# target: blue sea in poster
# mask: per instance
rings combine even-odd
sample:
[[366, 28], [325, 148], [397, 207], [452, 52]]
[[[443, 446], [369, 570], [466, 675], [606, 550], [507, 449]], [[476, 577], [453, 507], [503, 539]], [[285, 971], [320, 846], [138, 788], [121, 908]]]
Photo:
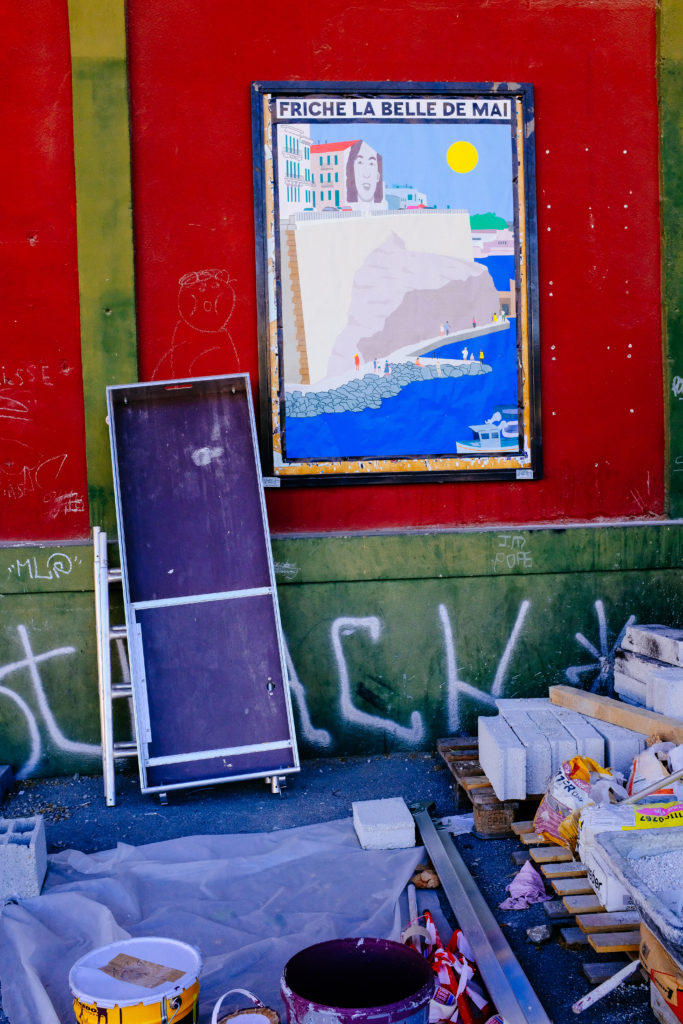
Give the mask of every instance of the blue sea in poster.
[[[484, 350], [484, 363], [492, 368], [491, 372], [480, 375], [417, 381], [406, 386], [395, 396], [384, 400], [380, 408], [354, 412], [324, 413], [314, 417], [287, 417], [285, 427], [285, 455], [287, 459], [389, 458], [456, 454], [456, 441], [472, 440], [470, 425], [482, 423], [491, 416], [497, 405], [517, 406], [517, 365], [516, 320], [510, 317], [507, 328], [476, 340], [475, 346]], [[498, 289], [503, 290], [514, 275], [514, 258], [510, 255], [478, 260], [488, 266]], [[460, 359], [465, 342], [461, 340], [429, 353], [435, 357]]]

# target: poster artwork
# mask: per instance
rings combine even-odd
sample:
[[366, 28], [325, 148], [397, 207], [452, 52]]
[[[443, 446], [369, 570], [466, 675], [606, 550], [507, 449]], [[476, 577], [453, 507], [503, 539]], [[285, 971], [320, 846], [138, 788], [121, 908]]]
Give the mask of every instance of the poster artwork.
[[276, 310], [269, 310], [278, 330], [270, 373], [276, 473], [374, 472], [517, 468], [531, 466], [528, 361], [528, 313], [518, 307], [525, 302], [526, 246], [519, 105], [514, 96], [434, 97], [298, 96], [285, 93], [268, 100], [273, 160], [272, 214]]

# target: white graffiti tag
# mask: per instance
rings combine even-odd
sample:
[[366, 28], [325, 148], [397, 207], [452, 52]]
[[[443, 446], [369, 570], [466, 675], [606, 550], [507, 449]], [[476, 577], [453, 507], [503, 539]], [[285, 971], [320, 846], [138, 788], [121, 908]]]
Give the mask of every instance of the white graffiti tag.
[[477, 700], [490, 707], [495, 708], [495, 700], [502, 695], [504, 682], [510, 660], [531, 603], [525, 599], [520, 606], [517, 617], [494, 677], [489, 694], [458, 678], [458, 673], [454, 638], [448, 611], [445, 605], [439, 604], [439, 613], [443, 629], [446, 652], [448, 707], [448, 729], [450, 735], [456, 735], [460, 729], [460, 701], [463, 696]]
[[[101, 749], [99, 745], [83, 743], [70, 740], [62, 733], [50, 708], [38, 669], [39, 664], [51, 659], [76, 653], [73, 646], [58, 647], [41, 654], [34, 654], [25, 625], [18, 625], [17, 630], [25, 655], [23, 659], [0, 667], [0, 681], [13, 673], [28, 670], [33, 687], [34, 696], [41, 716], [51, 739], [58, 748], [70, 753], [101, 757]], [[17, 778], [25, 778], [32, 774], [42, 754], [42, 744], [36, 716], [27, 703], [15, 691], [4, 686], [0, 686], [0, 694], [9, 698], [17, 705], [25, 717], [29, 731], [30, 745], [30, 755], [17, 773]]]
[[590, 688], [591, 692], [608, 693], [613, 689], [615, 652], [620, 646], [627, 628], [636, 621], [634, 614], [629, 617], [612, 645], [609, 644], [606, 617], [603, 601], [598, 599], [594, 603], [598, 624], [600, 649], [599, 650], [580, 632], [575, 633], [575, 637], [579, 644], [589, 652], [595, 660], [591, 663], [569, 667], [565, 671], [567, 679], [574, 685], [581, 686], [581, 675], [592, 671], [596, 673], [595, 677]]
[[306, 740], [310, 743], [324, 747], [329, 747], [332, 741], [330, 733], [326, 730], [314, 727], [312, 723], [306, 700], [305, 690], [297, 675], [286, 641], [284, 646], [291, 693], [297, 702], [299, 710], [301, 723], [301, 731]]
[[402, 726], [393, 721], [361, 711], [353, 703], [348, 670], [342, 647], [341, 636], [349, 636], [360, 629], [368, 631], [373, 642], [378, 642], [381, 630], [380, 620], [374, 616], [357, 618], [351, 617], [340, 617], [333, 622], [331, 629], [332, 643], [338, 668], [340, 683], [340, 705], [342, 716], [352, 723], [373, 730], [386, 732], [409, 744], [416, 745], [422, 740], [425, 731], [422, 717], [418, 711], [411, 712], [410, 727]]

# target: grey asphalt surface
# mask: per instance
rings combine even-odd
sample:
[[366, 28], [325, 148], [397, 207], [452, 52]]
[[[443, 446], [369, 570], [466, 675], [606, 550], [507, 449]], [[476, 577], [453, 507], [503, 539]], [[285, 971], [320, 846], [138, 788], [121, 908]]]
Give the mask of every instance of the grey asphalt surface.
[[[0, 804], [0, 817], [15, 818], [44, 815], [49, 855], [71, 847], [86, 853], [113, 848], [120, 842], [135, 845], [200, 834], [265, 832], [351, 816], [352, 801], [401, 796], [410, 804], [424, 802], [431, 804], [434, 818], [452, 815], [457, 811], [452, 779], [440, 757], [430, 752], [305, 760], [299, 773], [289, 776], [282, 795], [274, 795], [262, 779], [214, 787], [176, 791], [163, 806], [156, 796], [141, 794], [135, 763], [117, 766], [117, 805], [111, 809], [105, 806], [101, 776], [18, 781]], [[552, 1022], [561, 1024], [580, 1019], [585, 1024], [650, 1024], [656, 1020], [650, 1008], [649, 987], [645, 981], [622, 987], [577, 1017], [571, 1010], [572, 1003], [591, 988], [581, 972], [581, 962], [602, 959], [592, 951], [561, 946], [556, 929], [550, 942], [538, 947], [527, 939], [527, 928], [549, 921], [541, 903], [522, 911], [500, 911], [497, 905], [507, 897], [505, 888], [517, 872], [511, 855], [522, 848], [517, 838], [484, 840], [467, 834], [453, 840]], [[443, 909], [453, 927], [457, 921], [439, 889]], [[0, 992], [0, 1024], [9, 1024], [2, 1008]]]

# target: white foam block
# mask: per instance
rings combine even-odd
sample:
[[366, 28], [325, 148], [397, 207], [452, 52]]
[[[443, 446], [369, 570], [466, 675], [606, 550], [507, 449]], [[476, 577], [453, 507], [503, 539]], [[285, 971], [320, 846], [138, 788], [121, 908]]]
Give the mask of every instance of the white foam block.
[[415, 828], [414, 819], [402, 797], [353, 802], [352, 809], [354, 827], [360, 843], [364, 849], [395, 849], [415, 847]]
[[478, 720], [479, 761], [499, 800], [526, 799], [526, 749], [502, 716], [481, 716]]
[[683, 630], [661, 625], [633, 625], [626, 629], [621, 645], [623, 649], [674, 665], [683, 667]]
[[552, 757], [549, 743], [526, 711], [520, 708], [528, 703], [524, 701], [509, 701], [501, 711], [503, 716], [525, 748], [526, 752], [526, 795], [537, 795], [545, 792], [552, 776]]

